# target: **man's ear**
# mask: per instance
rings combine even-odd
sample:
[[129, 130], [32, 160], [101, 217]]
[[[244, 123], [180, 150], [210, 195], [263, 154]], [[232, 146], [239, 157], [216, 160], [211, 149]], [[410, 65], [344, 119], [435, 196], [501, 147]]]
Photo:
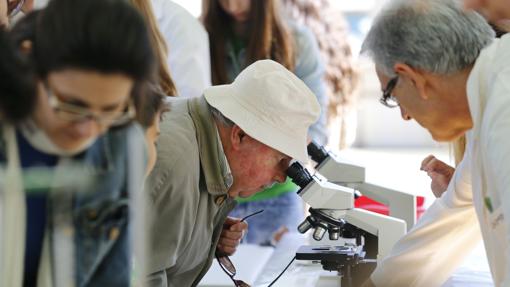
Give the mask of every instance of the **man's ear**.
[[241, 147], [241, 145], [245, 139], [246, 134], [239, 126], [235, 125], [231, 128], [230, 134], [230, 138], [233, 150], [239, 150]]
[[402, 63], [396, 63], [394, 66], [394, 70], [400, 77], [404, 79], [408, 79], [416, 88], [421, 98], [425, 100], [428, 98], [427, 93], [425, 93], [426, 86], [427, 84], [427, 80], [426, 76], [423, 71], [414, 68], [406, 64]]

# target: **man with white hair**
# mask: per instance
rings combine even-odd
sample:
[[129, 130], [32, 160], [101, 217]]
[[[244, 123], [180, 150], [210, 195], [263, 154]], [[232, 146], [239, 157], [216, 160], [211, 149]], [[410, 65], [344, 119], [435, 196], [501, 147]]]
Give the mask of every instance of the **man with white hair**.
[[[216, 255], [220, 259], [233, 253], [247, 227], [246, 223], [226, 216], [235, 206], [234, 198], [250, 196], [275, 182], [285, 182], [286, 171], [291, 160], [307, 161], [307, 132], [310, 125], [317, 121], [320, 113], [320, 107], [314, 95], [301, 80], [278, 63], [270, 60], [263, 60], [254, 63], [241, 72], [232, 84], [216, 86], [206, 89], [202, 97], [187, 99], [172, 99], [171, 112], [167, 113], [161, 124], [161, 135], [158, 141], [158, 157], [155, 169], [148, 178], [148, 210], [150, 219], [147, 224], [148, 242], [148, 286], [196, 286], [207, 271]], [[237, 279], [236, 286], [243, 286]]]
[[466, 152], [463, 160], [457, 168], [446, 192], [435, 202], [412, 230], [398, 242], [392, 251], [375, 270], [370, 279], [375, 286], [440, 286], [479, 240], [479, 227], [483, 238], [495, 286], [510, 286], [510, 280], [510, 175], [510, 65], [510, 37], [505, 36], [498, 40], [493, 40], [493, 32], [484, 19], [475, 12], [466, 10], [456, 0], [393, 0], [378, 15], [361, 49], [374, 60], [377, 74], [383, 88], [382, 103], [389, 107], [400, 107], [402, 117], [406, 120], [414, 119], [431, 133], [433, 138], [440, 141], [451, 141], [465, 134], [467, 139]]

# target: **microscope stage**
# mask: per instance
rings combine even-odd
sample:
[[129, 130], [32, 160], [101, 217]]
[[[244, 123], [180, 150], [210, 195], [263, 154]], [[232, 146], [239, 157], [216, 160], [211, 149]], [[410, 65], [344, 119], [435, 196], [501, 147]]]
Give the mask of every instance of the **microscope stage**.
[[361, 246], [301, 246], [296, 253], [296, 260], [322, 260], [338, 262], [345, 262], [365, 256]]

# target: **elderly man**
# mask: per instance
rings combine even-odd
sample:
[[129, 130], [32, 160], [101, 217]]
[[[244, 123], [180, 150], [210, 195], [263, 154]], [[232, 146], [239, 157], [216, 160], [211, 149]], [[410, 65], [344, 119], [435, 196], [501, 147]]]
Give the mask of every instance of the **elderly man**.
[[150, 286], [195, 286], [208, 270], [215, 255], [220, 257], [233, 253], [247, 226], [245, 222], [226, 217], [236, 204], [233, 198], [250, 196], [275, 182], [285, 182], [286, 171], [291, 160], [307, 161], [307, 129], [319, 118], [320, 108], [316, 98], [303, 82], [278, 63], [265, 59], [249, 66], [229, 85], [216, 86], [205, 90], [204, 96], [190, 99], [172, 99], [171, 112], [166, 115], [161, 124], [161, 136], [158, 142], [158, 159], [154, 170], [148, 180], [148, 211], [151, 218], [146, 227], [150, 238], [148, 246], [148, 282]]
[[495, 286], [510, 286], [510, 256], [509, 252], [510, 228], [510, 88], [510, 37], [506, 36], [498, 40], [493, 40], [493, 31], [476, 12], [467, 11], [454, 0], [392, 0], [376, 19], [363, 45], [363, 51], [372, 57], [383, 89], [382, 103], [390, 107], [399, 106], [404, 120], [414, 119], [429, 131], [434, 139], [442, 141], [451, 141], [464, 134], [467, 138], [467, 148], [463, 162], [459, 165], [445, 194], [432, 205], [413, 230], [397, 243], [393, 251], [377, 268], [371, 276], [371, 281], [377, 286], [439, 286], [474, 245], [479, 237], [475, 219], [479, 222]]

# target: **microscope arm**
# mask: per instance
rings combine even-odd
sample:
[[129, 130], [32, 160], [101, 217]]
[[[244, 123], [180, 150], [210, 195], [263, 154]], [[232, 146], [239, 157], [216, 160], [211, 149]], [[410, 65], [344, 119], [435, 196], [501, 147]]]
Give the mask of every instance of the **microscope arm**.
[[378, 237], [378, 246], [377, 259], [379, 263], [386, 255], [390, 253], [391, 249], [395, 244], [406, 232], [406, 223], [402, 220], [396, 218], [390, 217], [369, 211], [362, 209], [357, 208], [346, 211], [344, 219], [351, 224], [361, 229]]
[[366, 182], [365, 172], [365, 168], [342, 159], [333, 153], [328, 153], [321, 162], [314, 168], [330, 182], [343, 186], [352, 188], [360, 192], [364, 195], [374, 200], [382, 203], [388, 206], [390, 210], [389, 214], [390, 216], [402, 219], [406, 222], [409, 229], [416, 223], [416, 196], [408, 193], [387, 188], [372, 184]]
[[313, 176], [315, 180], [315, 184], [309, 185], [299, 191], [298, 194], [305, 202], [315, 209], [324, 209], [345, 210], [354, 208], [354, 190], [350, 188], [330, 183], [324, 178], [316, 174]]
[[389, 216], [401, 219], [405, 221], [409, 230], [416, 222], [416, 195], [383, 187], [365, 182], [361, 183], [348, 184], [348, 186], [357, 190], [362, 194], [389, 207]]

